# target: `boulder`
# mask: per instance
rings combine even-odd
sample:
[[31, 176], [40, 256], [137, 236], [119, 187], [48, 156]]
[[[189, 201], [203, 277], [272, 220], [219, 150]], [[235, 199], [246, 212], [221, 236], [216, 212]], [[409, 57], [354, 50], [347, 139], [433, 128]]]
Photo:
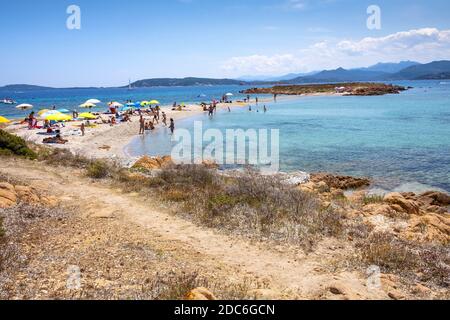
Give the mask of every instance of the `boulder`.
[[410, 200], [406, 199], [402, 194], [398, 193], [389, 193], [391, 194], [387, 194], [384, 198], [384, 202], [394, 205], [397, 205], [401, 207], [405, 212], [409, 214], [416, 215], [420, 213], [420, 206], [417, 202]]
[[200, 287], [190, 291], [186, 296], [185, 299], [187, 300], [196, 301], [206, 301], [211, 300], [209, 301], [217, 300], [213, 293], [211, 293], [208, 289], [201, 287]]
[[440, 192], [433, 191], [429, 191], [424, 193], [419, 196], [419, 199], [423, 202], [430, 205], [437, 206], [449, 206], [450, 204], [450, 196], [447, 194]]
[[27, 203], [32, 204], [40, 203], [40, 199], [36, 193], [31, 187], [25, 186], [15, 186], [15, 190], [20, 200]]
[[153, 157], [145, 156], [141, 158], [131, 167], [135, 169], [156, 170], [168, 167], [174, 164], [173, 163], [171, 156], [159, 157]]
[[370, 184], [370, 180], [366, 178], [357, 178], [349, 176], [342, 176], [334, 175], [326, 173], [315, 173], [311, 175], [311, 181], [317, 183], [321, 182], [325, 182], [330, 188], [340, 189], [344, 190], [357, 189], [371, 185]]

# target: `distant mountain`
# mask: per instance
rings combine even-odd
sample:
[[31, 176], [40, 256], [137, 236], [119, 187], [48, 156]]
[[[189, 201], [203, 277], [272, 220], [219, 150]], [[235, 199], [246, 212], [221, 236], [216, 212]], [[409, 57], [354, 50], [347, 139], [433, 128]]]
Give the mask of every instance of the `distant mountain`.
[[300, 77], [290, 80], [289, 83], [311, 83], [336, 82], [371, 81], [382, 80], [389, 75], [388, 73], [375, 71], [352, 70], [348, 70], [341, 68], [334, 70], [328, 70], [320, 72], [311, 76], [304, 77]]
[[8, 85], [1, 87], [0, 88], [1, 91], [28, 91], [47, 90], [52, 89], [54, 88], [41, 86], [22, 84], [15, 84], [13, 85]]
[[177, 86], [201, 86], [224, 85], [240, 85], [244, 82], [239, 80], [225, 79], [221, 79], [199, 78], [190, 77], [181, 79], [177, 78], [159, 78], [140, 80], [135, 82], [130, 85], [135, 88], [148, 87], [161, 87], [168, 86], [166, 87]]
[[312, 71], [314, 72], [302, 73], [292, 73], [280, 76], [250, 76], [250, 75], [237, 78], [237, 80], [249, 82], [260, 81], [272, 82], [287, 81], [291, 80], [295, 78], [313, 75], [319, 72], [317, 71]]
[[434, 79], [445, 79], [442, 77], [447, 77], [450, 72], [450, 61], [444, 61], [437, 61], [426, 64], [417, 65], [411, 66], [396, 73], [391, 76], [390, 79], [395, 80], [411, 80]]
[[365, 68], [358, 68], [354, 70], [370, 71], [373, 71], [389, 73], [396, 73], [406, 68], [413, 66], [420, 65], [420, 63], [412, 61], [402, 61], [398, 63], [379, 63], [369, 67]]

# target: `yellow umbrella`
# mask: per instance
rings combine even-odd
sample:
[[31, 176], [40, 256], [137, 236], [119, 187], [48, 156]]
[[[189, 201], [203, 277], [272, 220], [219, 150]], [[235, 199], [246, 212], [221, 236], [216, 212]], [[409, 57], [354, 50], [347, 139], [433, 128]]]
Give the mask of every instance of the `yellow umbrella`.
[[44, 110], [40, 110], [38, 113], [39, 117], [40, 116], [49, 111], [51, 110], [48, 109], [42, 109]]
[[147, 101], [142, 101], [140, 105], [143, 106], [147, 106], [145, 105], [151, 104]]
[[154, 105], [158, 105], [161, 103], [157, 100], [153, 100], [149, 102], [149, 104]]
[[11, 121], [7, 119], [7, 118], [0, 116], [0, 123], [8, 123]]
[[47, 116], [46, 115], [45, 119], [51, 121], [68, 121], [72, 120], [72, 117], [68, 115], [62, 114], [52, 114]]
[[90, 119], [96, 119], [97, 117], [91, 113], [83, 113], [79, 115], [79, 118]]

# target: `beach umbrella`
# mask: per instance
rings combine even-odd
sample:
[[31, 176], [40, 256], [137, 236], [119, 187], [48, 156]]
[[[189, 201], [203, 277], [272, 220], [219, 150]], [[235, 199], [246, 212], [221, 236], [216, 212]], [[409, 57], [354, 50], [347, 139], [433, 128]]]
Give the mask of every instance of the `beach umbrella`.
[[133, 110], [133, 107], [125, 106], [124, 108], [123, 106], [120, 110], [123, 112], [131, 110]]
[[228, 93], [224, 95], [227, 96], [229, 97], [234, 95], [232, 93]]
[[40, 118], [41, 117], [44, 119], [49, 116], [52, 115], [60, 114], [62, 113], [56, 110], [49, 110], [44, 113], [40, 114]]
[[71, 111], [67, 109], [63, 109], [65, 108], [61, 109], [56, 110], [61, 113], [70, 113]]
[[116, 108], [122, 108], [124, 105], [118, 102], [112, 102], [108, 105], [111, 107]]
[[0, 123], [8, 123], [11, 121], [7, 119], [7, 118], [0, 116]]
[[97, 117], [91, 113], [85, 112], [87, 113], [83, 113], [78, 116], [78, 118], [87, 119], [96, 119]]
[[136, 105], [136, 103], [127, 103], [126, 106], [131, 107], [137, 106]]
[[161, 103], [157, 100], [152, 100], [148, 103], [151, 105], [158, 105]]
[[68, 121], [72, 120], [72, 118], [71, 116], [60, 113], [58, 114], [52, 114], [45, 117], [46, 120], [53, 121]]
[[90, 108], [88, 109], [96, 107], [96, 105], [92, 103], [87, 103], [87, 102], [85, 103], [80, 105], [79, 107], [84, 108]]
[[38, 114], [39, 115], [41, 116], [42, 115], [45, 113], [49, 112], [51, 110], [47, 109], [43, 109], [39, 111]]
[[17, 106], [16, 105], [16, 109], [25, 110], [32, 109], [33, 107], [33, 105], [29, 104], [21, 104]]
[[140, 104], [140, 106], [146, 106], [150, 104], [149, 101], [142, 101]]
[[101, 103], [101, 101], [97, 99], [90, 99], [86, 101], [85, 104], [97, 104]]

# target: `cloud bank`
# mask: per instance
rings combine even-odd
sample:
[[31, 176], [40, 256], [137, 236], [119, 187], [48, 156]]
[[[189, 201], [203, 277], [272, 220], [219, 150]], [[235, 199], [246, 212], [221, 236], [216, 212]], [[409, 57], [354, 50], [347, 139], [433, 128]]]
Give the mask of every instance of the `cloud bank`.
[[331, 69], [339, 67], [349, 68], [366, 66], [380, 62], [394, 62], [404, 60], [412, 60], [420, 62], [428, 62], [434, 60], [450, 59], [450, 30], [439, 30], [435, 28], [424, 28], [420, 29], [399, 32], [383, 37], [368, 37], [357, 41], [351, 40], [345, 40], [332, 42], [328, 41], [320, 42], [295, 52], [269, 56], [256, 54], [251, 56], [233, 57], [223, 63], [222, 68], [228, 75], [235, 76], [246, 74], [258, 75], [281, 74], [292, 72], [304, 72], [323, 69]]

